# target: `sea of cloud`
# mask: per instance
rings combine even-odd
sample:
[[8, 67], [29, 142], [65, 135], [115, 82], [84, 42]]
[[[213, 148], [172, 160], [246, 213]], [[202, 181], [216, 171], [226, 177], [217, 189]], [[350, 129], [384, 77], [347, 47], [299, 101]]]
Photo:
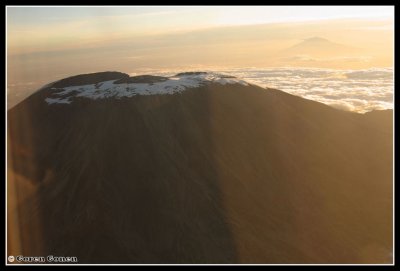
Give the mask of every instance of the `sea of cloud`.
[[[270, 88], [275, 88], [304, 98], [321, 102], [339, 109], [358, 112], [362, 113], [374, 110], [393, 109], [394, 100], [394, 82], [393, 78], [394, 74], [393, 68], [376, 68], [361, 70], [346, 70], [311, 68], [222, 68], [215, 67], [205, 70], [203, 66], [189, 69], [187, 67], [180, 69], [145, 69], [136, 71], [129, 75], [148, 74], [166, 76], [171, 76], [179, 72], [192, 71], [190, 70], [212, 71], [232, 75], [251, 83]], [[23, 85], [14, 86], [9, 84], [7, 89], [8, 109], [39, 87], [29, 82]]]
[[361, 70], [341, 70], [310, 68], [277, 68], [259, 69], [251, 68], [249, 69], [229, 69], [222, 71], [244, 79], [245, 80], [266, 87], [279, 89], [284, 91], [304, 98], [321, 102], [343, 110], [353, 111], [362, 113], [374, 110], [393, 109], [394, 88], [393, 73], [393, 68], [377, 68]]
[[[393, 109], [394, 89], [393, 72], [393, 68], [375, 68], [360, 70], [345, 70], [314, 68], [297, 68], [289, 67], [287, 68], [237, 68], [213, 69], [213, 71], [224, 73], [238, 77], [248, 82], [269, 88], [275, 88], [308, 99], [324, 103], [333, 107], [344, 110], [362, 113], [368, 112], [374, 110]], [[172, 71], [152, 70], [153, 74], [168, 76], [180, 70]]]

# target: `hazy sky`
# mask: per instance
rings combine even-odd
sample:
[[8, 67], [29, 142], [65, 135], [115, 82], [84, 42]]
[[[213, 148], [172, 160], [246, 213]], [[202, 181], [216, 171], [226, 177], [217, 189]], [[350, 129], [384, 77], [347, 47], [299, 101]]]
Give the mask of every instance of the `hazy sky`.
[[[139, 73], [147, 69], [172, 69], [181, 68], [185, 70], [218, 67], [244, 68], [249, 67], [303, 67], [343, 69], [363, 69], [377, 67], [391, 67], [393, 63], [394, 6], [255, 6], [172, 6], [148, 7], [144, 6], [88, 7], [19, 7], [7, 6], [7, 66], [8, 92], [12, 89], [32, 89], [45, 83], [76, 74], [110, 70], [115, 70], [128, 73]], [[315, 36], [322, 39], [309, 39]]]
[[351, 18], [390, 19], [395, 15], [393, 7], [362, 6], [364, 7], [318, 6], [307, 7], [303, 6], [260, 6], [254, 7], [248, 6], [224, 7], [198, 6], [146, 7], [142, 6], [134, 7], [7, 7], [8, 48], [10, 52], [33, 51], [44, 49], [55, 50], [62, 48], [75, 47], [80, 44], [94, 42], [108, 41], [123, 37], [161, 34], [222, 26], [261, 24], [276, 22], [293, 22], [319, 20]]

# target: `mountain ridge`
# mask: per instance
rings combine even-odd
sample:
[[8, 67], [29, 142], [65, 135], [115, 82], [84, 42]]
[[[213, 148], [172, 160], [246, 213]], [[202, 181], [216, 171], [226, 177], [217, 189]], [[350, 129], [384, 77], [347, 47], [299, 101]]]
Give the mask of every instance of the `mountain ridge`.
[[[8, 187], [14, 187], [17, 192], [16, 203], [8, 205], [8, 213], [19, 217], [21, 224], [17, 227], [8, 227], [21, 239], [22, 255], [54, 255], [77, 256], [80, 263], [386, 263], [391, 261], [392, 241], [392, 149], [392, 114], [360, 114], [342, 111], [277, 90], [236, 83], [220, 83], [223, 78], [212, 75], [209, 81], [170, 95], [136, 95], [119, 99], [93, 99], [75, 96], [70, 104], [49, 104], [44, 100], [54, 93], [50, 86], [39, 91], [8, 111]], [[180, 74], [191, 84], [200, 78], [208, 78], [206, 74]]]
[[363, 51], [359, 48], [356, 48], [351, 46], [340, 44], [321, 37], [315, 36], [317, 37], [313, 37], [305, 39], [301, 42], [294, 45], [281, 51], [281, 54], [292, 55], [302, 55], [315, 56], [322, 57], [322, 56], [326, 57], [331, 56], [329, 57], [336, 56], [344, 56], [353, 55], [358, 52], [360, 53]]

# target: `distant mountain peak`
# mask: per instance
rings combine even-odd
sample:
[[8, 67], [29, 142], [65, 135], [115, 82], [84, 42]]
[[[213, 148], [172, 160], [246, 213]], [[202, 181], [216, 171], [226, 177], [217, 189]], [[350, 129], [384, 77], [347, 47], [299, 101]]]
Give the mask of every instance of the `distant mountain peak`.
[[321, 56], [343, 55], [347, 56], [350, 54], [354, 54], [360, 50], [353, 47], [331, 41], [327, 39], [318, 36], [314, 36], [306, 39], [304, 39], [300, 42], [282, 51], [282, 52], [286, 54], [297, 55]]
[[306, 42], [330, 42], [329, 40], [318, 36], [316, 36], [309, 38], [303, 40]]

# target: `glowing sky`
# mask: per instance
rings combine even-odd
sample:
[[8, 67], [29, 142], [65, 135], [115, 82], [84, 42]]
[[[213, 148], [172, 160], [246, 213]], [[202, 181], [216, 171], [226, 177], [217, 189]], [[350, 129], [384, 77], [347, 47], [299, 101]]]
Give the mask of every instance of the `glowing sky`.
[[245, 69], [250, 67], [265, 68], [280, 68], [285, 67], [338, 69], [347, 70], [358, 69], [389, 68], [393, 67], [394, 37], [394, 6], [207, 6], [154, 6], [58, 7], [25, 7], [7, 6], [6, 11], [7, 33], [6, 37], [7, 49], [7, 91], [17, 93], [22, 97], [48, 82], [78, 74], [111, 70], [134, 74], [144, 73], [150, 69], [167, 70], [178, 69], [183, 71], [205, 69], [219, 70], [236, 68]]
[[305, 6], [232, 6], [228, 7], [216, 6], [191, 6], [147, 7], [143, 6], [89, 7], [7, 7], [7, 24], [9, 49], [23, 48], [47, 46], [73, 46], [73, 42], [95, 42], [129, 36], [136, 35], [164, 34], [176, 31], [183, 31], [221, 26], [261, 24], [276, 22], [291, 22], [351, 18], [390, 19], [394, 17], [394, 8], [389, 6], [313, 6], [309, 7]]

